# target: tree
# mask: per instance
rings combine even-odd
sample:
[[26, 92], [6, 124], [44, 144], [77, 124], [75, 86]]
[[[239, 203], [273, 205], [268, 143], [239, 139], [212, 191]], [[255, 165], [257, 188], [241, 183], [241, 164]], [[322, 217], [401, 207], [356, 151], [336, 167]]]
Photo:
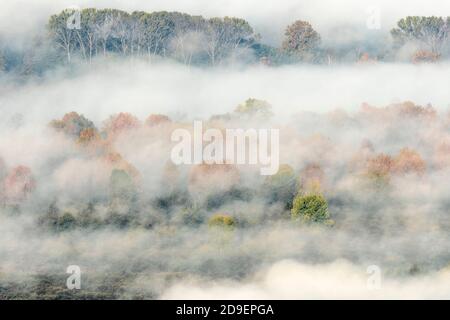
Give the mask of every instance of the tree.
[[82, 9], [80, 16], [81, 20], [80, 25], [81, 29], [76, 29], [75, 32], [77, 40], [78, 45], [78, 49], [82, 51], [82, 55], [85, 60], [92, 61], [92, 56], [96, 53], [98, 44], [98, 34], [96, 28], [99, 22], [98, 20], [99, 14], [95, 8]]
[[314, 58], [313, 57], [320, 44], [321, 40], [319, 33], [314, 30], [309, 22], [298, 20], [292, 24], [287, 27], [285, 33], [285, 38], [282, 44], [282, 51], [290, 56], [293, 56], [302, 60]]
[[59, 131], [61, 131], [68, 135], [72, 136], [76, 138], [79, 138], [82, 131], [86, 129], [91, 129], [96, 130], [94, 123], [88, 119], [81, 115], [75, 112], [72, 112], [65, 114], [61, 120], [53, 120], [50, 124], [51, 127]]
[[419, 50], [415, 52], [412, 57], [412, 62], [416, 64], [421, 63], [432, 63], [437, 62], [440, 56], [439, 55], [426, 50]]
[[132, 178], [130, 176], [125, 170], [114, 169], [111, 174], [110, 179], [111, 196], [114, 198], [118, 198], [126, 200], [132, 200], [136, 195], [136, 188]]
[[161, 114], [152, 114], [145, 120], [146, 125], [151, 126], [151, 127], [161, 125], [159, 124], [169, 123], [171, 122], [170, 118], [168, 116]]
[[129, 113], [120, 113], [112, 116], [105, 122], [104, 129], [108, 134], [115, 135], [128, 130], [140, 127], [140, 121], [134, 116]]
[[101, 140], [100, 134], [98, 132], [95, 128], [86, 128], [81, 131], [79, 135], [78, 142], [79, 143], [83, 145], [86, 145], [92, 142], [96, 142]]
[[421, 118], [430, 120], [437, 118], [437, 113], [435, 109], [429, 104], [424, 106], [417, 105], [410, 101], [406, 101], [401, 103], [389, 105], [386, 110], [395, 114], [400, 118], [417, 118], [415, 119]]
[[269, 103], [263, 100], [256, 99], [252, 98], [249, 98], [243, 103], [237, 106], [234, 111], [237, 114], [251, 116], [257, 116], [268, 117], [272, 115], [271, 109], [272, 107]]
[[207, 25], [205, 33], [206, 33], [206, 43], [207, 49], [206, 49], [209, 59], [210, 65], [215, 65], [220, 61], [228, 57], [232, 54], [235, 53], [238, 48], [249, 48], [254, 43], [255, 39], [254, 31], [248, 23], [248, 22], [242, 19], [230, 17], [226, 17], [224, 18], [213, 18], [209, 19]]
[[249, 48], [254, 44], [257, 37], [253, 34], [253, 30], [245, 20], [230, 17], [206, 19], [201, 16], [194, 16], [177, 12], [158, 12], [148, 13], [141, 11], [130, 13], [115, 9], [105, 9], [99, 10], [91, 8], [81, 10], [79, 14], [80, 24], [71, 29], [68, 23], [75, 12], [74, 10], [65, 10], [58, 14], [50, 17], [48, 27], [53, 42], [66, 56], [67, 61], [71, 63], [74, 52], [84, 60], [91, 62], [93, 56], [102, 51], [104, 56], [110, 52], [126, 56], [138, 56], [146, 52], [148, 57], [156, 55], [174, 58], [188, 64], [195, 63], [199, 64], [208, 62], [214, 65], [236, 53], [238, 49]]
[[226, 192], [231, 190], [240, 183], [240, 173], [235, 165], [227, 164], [204, 164], [194, 165], [190, 170], [188, 180], [188, 188], [191, 193], [200, 196]]
[[1, 52], [0, 53], [0, 74], [5, 71], [6, 67], [5, 65], [6, 63], [5, 59]]
[[283, 203], [286, 209], [292, 209], [292, 200], [297, 192], [298, 190], [298, 182], [294, 171], [292, 167], [286, 164], [282, 164], [279, 168], [278, 172], [274, 175], [267, 177], [263, 185], [263, 196], [267, 199], [269, 203], [279, 202]]
[[202, 31], [205, 29], [206, 20], [200, 16], [192, 16], [185, 14], [173, 13], [174, 28], [170, 43], [171, 55], [186, 65], [190, 65], [194, 61], [201, 58], [202, 54], [205, 52], [203, 43], [204, 41], [204, 35]]
[[294, 199], [293, 203], [293, 207], [291, 211], [291, 215], [293, 219], [298, 219], [304, 222], [321, 223], [328, 223], [330, 220], [330, 216], [328, 210], [328, 204], [325, 198], [321, 195], [317, 194], [312, 194], [306, 195], [298, 194]]
[[212, 216], [211, 216], [209, 220], [208, 221], [208, 226], [211, 227], [217, 227], [227, 229], [232, 229], [235, 227], [236, 223], [235, 219], [231, 216], [226, 214], [216, 214]]
[[398, 174], [416, 173], [420, 175], [425, 173], [426, 167], [425, 161], [422, 158], [419, 153], [414, 150], [407, 148], [403, 148], [394, 159], [393, 171]]
[[325, 175], [323, 170], [319, 164], [315, 163], [309, 163], [301, 172], [301, 186], [302, 190], [315, 193], [321, 191]]
[[50, 35], [57, 47], [61, 49], [65, 53], [68, 63], [71, 63], [72, 59], [72, 53], [75, 49], [76, 43], [75, 44], [76, 37], [75, 28], [69, 28], [68, 23], [75, 12], [73, 9], [66, 9], [59, 14], [51, 16], [48, 24], [48, 28]]
[[[5, 162], [3, 158], [1, 156], [0, 159], [0, 180], [2, 180], [6, 177], [7, 173], [7, 167]], [[2, 191], [0, 188], [0, 192]]]
[[131, 177], [132, 177], [133, 181], [138, 181], [140, 176], [139, 175], [139, 171], [131, 164], [124, 159], [119, 153], [114, 152], [110, 152], [105, 155], [104, 161], [105, 160], [107, 165], [113, 170], [115, 169], [119, 170], [123, 170], [126, 173]]
[[417, 42], [421, 45], [424, 46], [434, 54], [440, 54], [442, 46], [447, 42], [450, 30], [450, 17], [445, 18], [432, 16], [432, 17], [409, 16], [398, 21], [397, 28], [391, 29], [391, 34], [395, 42], [399, 46], [401, 46], [408, 42], [413, 41]]
[[389, 182], [391, 172], [394, 165], [394, 161], [391, 156], [384, 154], [379, 154], [367, 160], [367, 174], [369, 178], [373, 179], [377, 182]]
[[94, 35], [97, 40], [96, 49], [100, 47], [104, 57], [106, 56], [112, 32], [113, 18], [108, 9], [105, 10], [101, 10], [97, 11], [96, 22], [94, 26], [93, 25], [94, 31]]

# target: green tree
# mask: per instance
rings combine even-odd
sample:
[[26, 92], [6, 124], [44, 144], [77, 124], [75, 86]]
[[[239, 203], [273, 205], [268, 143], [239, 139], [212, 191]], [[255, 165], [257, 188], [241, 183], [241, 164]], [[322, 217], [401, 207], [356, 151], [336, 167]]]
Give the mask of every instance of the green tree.
[[330, 216], [328, 210], [328, 204], [325, 198], [321, 195], [317, 194], [312, 194], [306, 195], [298, 194], [294, 199], [293, 203], [293, 207], [291, 213], [292, 218], [301, 220], [301, 221], [309, 223], [309, 222], [316, 223], [326, 223], [330, 220]]
[[320, 44], [321, 40], [319, 33], [315, 31], [309, 22], [298, 20], [293, 23], [286, 28], [285, 33], [285, 38], [282, 44], [282, 51], [288, 55], [303, 60], [311, 60], [317, 52], [317, 50]]
[[434, 54], [440, 54], [442, 48], [445, 43], [448, 43], [448, 39], [450, 28], [450, 17], [445, 18], [432, 16], [432, 17], [409, 16], [398, 21], [397, 28], [391, 29], [391, 34], [397, 46], [401, 46], [408, 42], [413, 41], [417, 42], [421, 45], [424, 46]]

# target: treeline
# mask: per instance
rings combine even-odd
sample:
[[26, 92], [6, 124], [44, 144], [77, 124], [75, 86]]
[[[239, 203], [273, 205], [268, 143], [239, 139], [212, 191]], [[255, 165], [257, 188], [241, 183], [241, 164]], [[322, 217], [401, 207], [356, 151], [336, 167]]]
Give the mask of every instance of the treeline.
[[55, 65], [63, 63], [85, 62], [90, 63], [97, 56], [122, 56], [152, 59], [157, 58], [172, 59], [187, 65], [209, 65], [213, 66], [234, 61], [245, 63], [281, 64], [302, 62], [328, 64], [343, 62], [352, 62], [397, 61], [401, 55], [406, 56], [406, 60], [417, 62], [432, 62], [448, 58], [450, 52], [449, 35], [450, 17], [408, 17], [401, 19], [391, 31], [393, 42], [380, 45], [376, 48], [361, 44], [330, 47], [323, 43], [320, 35], [309, 22], [298, 20], [286, 27], [284, 38], [280, 47], [273, 47], [263, 43], [259, 34], [243, 19], [231, 17], [217, 18], [207, 18], [176, 12], [155, 12], [149, 13], [138, 11], [130, 13], [121, 10], [88, 8], [80, 11], [68, 9], [50, 17], [45, 34], [35, 39], [25, 51], [18, 52], [6, 47], [0, 42], [0, 72], [15, 70], [23, 74], [41, 73]]

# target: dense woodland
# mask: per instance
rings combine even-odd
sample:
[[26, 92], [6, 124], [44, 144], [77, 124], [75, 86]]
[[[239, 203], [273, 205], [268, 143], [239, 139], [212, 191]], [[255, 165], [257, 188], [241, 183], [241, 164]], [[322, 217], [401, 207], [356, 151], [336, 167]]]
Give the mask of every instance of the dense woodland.
[[47, 26], [27, 45], [19, 49], [0, 40], [0, 72], [16, 72], [20, 74], [40, 74], [59, 65], [75, 63], [91, 63], [95, 57], [137, 57], [150, 60], [155, 59], [168, 59], [188, 65], [213, 66], [234, 62], [249, 64], [260, 63], [268, 65], [276, 65], [301, 62], [323, 64], [387, 61], [395, 61], [399, 59], [398, 52], [407, 47], [406, 57], [402, 54], [403, 60], [415, 62], [434, 62], [449, 58], [449, 31], [450, 17], [407, 17], [398, 21], [398, 25], [391, 30], [391, 40], [375, 48], [365, 43], [355, 43], [351, 46], [330, 47], [322, 43], [320, 34], [313, 28], [313, 22], [298, 20], [287, 26], [281, 46], [275, 47], [266, 44], [256, 30], [245, 20], [233, 17], [215, 18], [207, 18], [176, 12], [148, 12], [136, 11], [131, 13], [114, 9], [99, 9], [89, 8], [78, 11], [69, 9], [50, 17]]
[[[309, 262], [331, 259], [342, 254], [349, 259], [371, 259], [375, 255], [390, 275], [407, 276], [432, 272], [447, 267], [450, 260], [445, 244], [435, 247], [432, 253], [419, 247], [412, 261], [408, 256], [412, 238], [426, 236], [427, 241], [444, 241], [449, 225], [447, 187], [438, 183], [450, 170], [449, 116], [436, 111], [433, 107], [406, 102], [377, 108], [364, 103], [356, 113], [336, 111], [321, 115], [305, 113], [293, 118], [291, 123], [278, 125], [281, 131], [281, 153], [283, 161], [276, 175], [264, 177], [244, 166], [228, 165], [210, 165], [174, 166], [168, 157], [171, 144], [168, 137], [175, 128], [191, 128], [192, 124], [171, 119], [163, 114], [154, 114], [143, 120], [125, 112], [113, 115], [101, 124], [96, 124], [80, 114], [72, 112], [50, 122], [48, 131], [57, 152], [42, 156], [40, 173], [20, 163], [1, 163], [1, 213], [6, 228], [10, 219], [24, 219], [27, 236], [36, 237], [44, 248], [58, 240], [67, 251], [47, 251], [44, 260], [47, 266], [44, 270], [27, 271], [24, 283], [7, 277], [0, 281], [0, 298], [157, 298], [165, 287], [187, 277], [243, 279], [263, 264], [284, 257], [294, 257]], [[229, 113], [216, 115], [205, 121], [205, 125], [214, 127], [253, 126], [271, 120], [270, 103], [249, 98]], [[64, 288], [61, 266], [54, 259], [75, 259], [87, 266], [98, 264], [109, 271], [89, 270], [83, 291], [71, 291]], [[84, 246], [106, 246], [111, 244], [109, 258], [85, 251]], [[125, 156], [126, 150], [134, 158], [144, 154], [146, 161], [137, 166]], [[145, 146], [157, 147], [160, 152], [148, 154]], [[124, 237], [120, 244], [113, 241], [114, 237]], [[145, 276], [145, 287], [137, 285]], [[132, 244], [132, 251], [120, 249]], [[314, 251], [300, 249], [306, 244]], [[400, 241], [398, 235], [409, 235]], [[345, 254], [350, 249], [356, 256]], [[154, 174], [157, 180], [147, 180]], [[366, 250], [372, 254], [365, 258]], [[35, 256], [39, 251], [27, 255]]]

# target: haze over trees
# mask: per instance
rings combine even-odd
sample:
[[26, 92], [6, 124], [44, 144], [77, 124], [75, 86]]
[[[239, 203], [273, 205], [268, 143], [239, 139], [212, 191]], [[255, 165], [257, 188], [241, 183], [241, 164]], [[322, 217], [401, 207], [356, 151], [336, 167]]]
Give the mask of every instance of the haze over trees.
[[[195, 226], [205, 223], [244, 226], [255, 222], [248, 217], [230, 214], [226, 209], [223, 214], [208, 218], [208, 212], [222, 208], [233, 202], [249, 203], [261, 197], [265, 206], [279, 208], [278, 218], [286, 218], [286, 211], [295, 220], [305, 223], [332, 224], [334, 205], [330, 209], [327, 197], [336, 198], [331, 186], [335, 183], [326, 171], [330, 164], [326, 157], [337, 157], [330, 138], [315, 134], [304, 139], [294, 135], [290, 140], [301, 142], [301, 148], [310, 150], [300, 167], [292, 164], [281, 164], [277, 173], [250, 187], [242, 185], [245, 170], [231, 164], [213, 165], [202, 164], [190, 166], [183, 179], [179, 168], [173, 165], [165, 167], [163, 180], [167, 194], [150, 200], [141, 191], [143, 174], [119, 152], [117, 143], [123, 141], [134, 142], [129, 138], [142, 135], [159, 142], [161, 132], [185, 125], [162, 114], [150, 114], [144, 123], [131, 113], [125, 112], [112, 115], [105, 121], [99, 130], [93, 121], [76, 112], [71, 112], [49, 123], [55, 134], [61, 134], [75, 144], [77, 152], [89, 161], [100, 162], [106, 178], [103, 196], [89, 202], [92, 219], [88, 220], [78, 212], [70, 211], [71, 222], [65, 224], [64, 230], [92, 223], [97, 227], [116, 224], [122, 228], [132, 223], [136, 225], [146, 223], [137, 212], [148, 209], [164, 212], [165, 218], [160, 217], [151, 224], [160, 223], [165, 219], [171, 222], [173, 211], [181, 210], [181, 216], [175, 218]], [[445, 169], [441, 154], [441, 143], [435, 147], [438, 166], [427, 163], [418, 151], [408, 146], [389, 153], [377, 152], [370, 141], [364, 140], [356, 155], [347, 160], [341, 175], [357, 178], [364, 182], [365, 188], [386, 188], [398, 179], [420, 179], [434, 168]], [[411, 101], [378, 108], [363, 104], [360, 111], [350, 118], [352, 126], [388, 126], [386, 130], [398, 130], [394, 124], [411, 122], [426, 128], [435, 126], [439, 119], [433, 107], [415, 105]], [[2, 205], [18, 207], [27, 200], [40, 185], [29, 168], [21, 165], [9, 170], [4, 163], [0, 165], [0, 173], [3, 178]], [[237, 106], [232, 114], [210, 118], [210, 125], [220, 119], [221, 126], [230, 123], [245, 123], [251, 121], [270, 121], [270, 103], [251, 97]], [[58, 209], [58, 204], [52, 201], [49, 205], [49, 217], [67, 220], [66, 210]], [[98, 214], [101, 207], [107, 208], [107, 213]], [[334, 117], [329, 117], [330, 122], [336, 124]], [[331, 160], [332, 170], [339, 170], [335, 166]], [[312, 154], [315, 162], [308, 160]], [[160, 143], [169, 143], [163, 139]], [[289, 152], [299, 152], [293, 149]]]
[[450, 28], [450, 17], [429, 17], [409, 16], [398, 21], [397, 26], [391, 30], [391, 34], [397, 46], [403, 46], [409, 42], [413, 42], [417, 44], [421, 50], [427, 50], [437, 57], [440, 57], [443, 49], [448, 49]]
[[[283, 162], [274, 176], [261, 177], [245, 165], [208, 165], [176, 166], [168, 159], [171, 143], [167, 137], [176, 127], [191, 128], [185, 121], [162, 114], [150, 114], [141, 118], [125, 110], [96, 123], [78, 112], [70, 112], [49, 123], [50, 130], [45, 137], [50, 145], [30, 164], [0, 160], [0, 215], [5, 221], [27, 217], [26, 231], [33, 230], [32, 239], [44, 237], [44, 246], [58, 241], [58, 246], [76, 247], [78, 253], [94, 245], [96, 251], [105, 252], [104, 246], [111, 246], [115, 261], [105, 263], [112, 271], [106, 276], [90, 271], [90, 290], [84, 294], [90, 299], [134, 297], [158, 298], [175, 279], [217, 277], [245, 279], [262, 265], [281, 259], [334, 259], [351, 247], [357, 259], [374, 248], [373, 241], [381, 242], [376, 256], [391, 269], [407, 276], [412, 265], [409, 255], [410, 239], [403, 245], [398, 243], [400, 234], [440, 237], [447, 231], [447, 196], [438, 183], [450, 168], [448, 133], [449, 123], [447, 115], [438, 112], [430, 105], [422, 106], [408, 101], [380, 107], [364, 104], [354, 113], [336, 112], [320, 114], [300, 113], [282, 125], [266, 114], [273, 111], [267, 101], [249, 97], [227, 114], [205, 120], [205, 126], [244, 126], [250, 123], [278, 124]], [[79, 294], [58, 288], [59, 279], [51, 277], [41, 289], [17, 286], [21, 281], [2, 284], [4, 297], [75, 297]], [[440, 270], [448, 265], [446, 248], [437, 247], [431, 267], [429, 251], [418, 250], [414, 260], [415, 270]], [[34, 282], [51, 272], [41, 266], [53, 266], [56, 258], [63, 259], [58, 250], [51, 250], [51, 256], [36, 270], [29, 271]], [[78, 258], [105, 264], [104, 254], [84, 256], [74, 252]], [[385, 248], [390, 245], [396, 249], [397, 260], [384, 256]], [[149, 288], [137, 289], [132, 285], [137, 276]], [[73, 239], [82, 240], [85, 235], [90, 240], [79, 245]], [[23, 262], [9, 255], [11, 265]], [[304, 125], [314, 119], [313, 126]], [[162, 281], [154, 285], [154, 277]], [[371, 242], [369, 247], [365, 245], [366, 238]]]
[[283, 52], [292, 57], [302, 60], [312, 61], [317, 54], [317, 51], [319, 47], [321, 40], [319, 33], [315, 31], [309, 22], [305, 21], [298, 20], [292, 24], [287, 27], [285, 33], [285, 38], [282, 44], [282, 48]]
[[[238, 17], [202, 17], [179, 12], [151, 12], [88, 8], [79, 11], [79, 26], [75, 10], [56, 11], [34, 35], [23, 41], [0, 38], [0, 162], [0, 299], [160, 299], [204, 294], [209, 298], [241, 297], [258, 298], [360, 297], [367, 292], [368, 299], [384, 293], [389, 298], [450, 296], [450, 200], [450, 124], [448, 79], [448, 17], [404, 17], [391, 32], [371, 30], [363, 35], [383, 34], [375, 49], [367, 39], [346, 41], [347, 33], [332, 40], [320, 16], [307, 21], [301, 15], [283, 23], [285, 30], [269, 30], [281, 36], [268, 43], [251, 24], [258, 8], [252, 7], [247, 21]], [[172, 157], [174, 130], [183, 129], [190, 149], [187, 164], [176, 164]], [[379, 264], [383, 271], [383, 291], [366, 291], [367, 265]], [[232, 156], [223, 157], [222, 140], [228, 129], [238, 129], [240, 142]], [[68, 290], [66, 268], [76, 264], [82, 269], [82, 290]], [[197, 160], [214, 139], [222, 156]], [[260, 139], [259, 130], [276, 130], [278, 145]], [[279, 171], [267, 177], [260, 174], [267, 161]], [[437, 64], [428, 66], [404, 65], [395, 61]], [[202, 134], [214, 128], [216, 136]], [[257, 153], [256, 165], [250, 160]]]

